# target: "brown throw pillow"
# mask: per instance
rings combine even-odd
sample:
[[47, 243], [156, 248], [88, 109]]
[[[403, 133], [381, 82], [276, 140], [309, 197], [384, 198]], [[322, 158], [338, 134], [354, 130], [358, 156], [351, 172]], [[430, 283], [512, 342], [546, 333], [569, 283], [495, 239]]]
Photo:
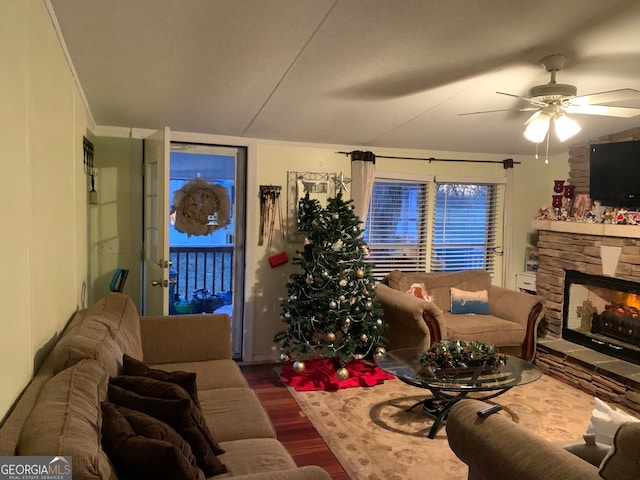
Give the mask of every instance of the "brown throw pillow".
[[142, 376], [176, 384], [185, 389], [189, 394], [198, 407], [200, 406], [197, 392], [196, 381], [196, 373], [183, 371], [167, 371], [159, 369], [155, 369], [148, 366], [142, 362], [124, 353], [123, 358], [122, 375]]
[[118, 477], [122, 480], [145, 478], [153, 478], [159, 480], [173, 480], [177, 478], [188, 480], [204, 480], [204, 473], [199, 467], [188, 443], [169, 425], [155, 418], [138, 411], [106, 402], [102, 403], [102, 445], [117, 470]]
[[[196, 458], [198, 466], [203, 470], [206, 476], [212, 476], [228, 471], [215, 455], [225, 452], [214, 441], [200, 411], [186, 392], [175, 389], [176, 396], [181, 398], [160, 398], [137, 393], [117, 385], [118, 380], [114, 377], [110, 382], [108, 389], [108, 397], [111, 402], [135, 410], [141, 411], [170, 425], [188, 442]], [[149, 380], [153, 382], [160, 382], [155, 380], [142, 377], [130, 377], [122, 376], [121, 378], [133, 378]], [[166, 393], [169, 389], [163, 391], [161, 387], [154, 387], [154, 391]], [[141, 392], [144, 387], [138, 387]], [[168, 385], [176, 386], [164, 381]]]

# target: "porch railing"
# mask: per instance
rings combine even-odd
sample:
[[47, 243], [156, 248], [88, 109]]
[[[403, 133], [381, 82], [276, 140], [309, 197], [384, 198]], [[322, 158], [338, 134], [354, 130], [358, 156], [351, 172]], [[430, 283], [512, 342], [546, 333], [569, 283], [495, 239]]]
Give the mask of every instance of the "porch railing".
[[194, 292], [206, 290], [211, 294], [219, 294], [223, 292], [231, 292], [233, 287], [233, 246], [219, 246], [197, 247], [189, 246], [187, 247], [170, 247], [170, 259], [172, 263], [170, 276], [176, 280], [176, 284], [172, 286], [171, 293], [174, 297], [173, 302], [182, 300], [189, 301], [193, 300]]

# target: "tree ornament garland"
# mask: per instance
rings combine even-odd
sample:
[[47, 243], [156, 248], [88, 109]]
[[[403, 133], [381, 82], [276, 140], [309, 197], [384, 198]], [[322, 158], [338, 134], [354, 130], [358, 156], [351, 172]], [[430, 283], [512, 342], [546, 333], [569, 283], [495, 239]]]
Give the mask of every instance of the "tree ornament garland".
[[383, 335], [386, 325], [381, 319], [383, 312], [373, 286], [375, 282], [371, 272], [372, 265], [364, 260], [370, 255], [362, 236], [361, 222], [351, 207], [352, 200], [344, 201], [340, 191], [335, 198], [328, 199], [326, 208], [322, 208], [318, 200], [312, 199], [307, 195], [299, 201], [299, 228], [307, 233], [303, 249], [298, 251], [292, 263], [301, 267], [302, 271], [291, 275], [287, 284], [287, 294], [281, 304], [282, 310], [281, 318], [286, 324], [286, 329], [274, 335], [274, 343], [280, 343], [282, 361], [294, 361], [293, 370], [299, 374], [301, 360], [322, 357], [331, 359], [339, 379], [344, 380], [349, 376], [346, 366], [352, 361], [367, 358], [382, 358], [386, 341]]
[[197, 178], [186, 183], [174, 193], [171, 214], [175, 214], [175, 226], [176, 230], [189, 236], [205, 236], [229, 224], [231, 205], [227, 188], [218, 184], [211, 184], [199, 178]]

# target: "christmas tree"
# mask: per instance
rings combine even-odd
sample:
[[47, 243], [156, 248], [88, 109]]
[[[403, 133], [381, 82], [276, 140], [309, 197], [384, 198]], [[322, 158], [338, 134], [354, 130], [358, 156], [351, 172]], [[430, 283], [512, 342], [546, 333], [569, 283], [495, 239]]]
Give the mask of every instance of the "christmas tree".
[[382, 309], [375, 293], [375, 280], [371, 273], [371, 265], [364, 260], [369, 256], [366, 243], [362, 238], [361, 220], [354, 214], [352, 200], [344, 201], [341, 190], [335, 197], [328, 199], [326, 208], [322, 208], [318, 200], [310, 199], [309, 194], [299, 201], [299, 228], [306, 233], [304, 249], [298, 252], [292, 263], [302, 266], [302, 272], [292, 274], [287, 284], [288, 295], [281, 304], [282, 310], [281, 318], [287, 325], [286, 330], [278, 332], [273, 341], [281, 344], [281, 360], [294, 361], [293, 369], [300, 374], [305, 368], [304, 359], [320, 357], [332, 359], [339, 379], [344, 380], [350, 375], [345, 367], [351, 360], [372, 357], [377, 359], [385, 353], [384, 346], [386, 342], [383, 333], [386, 326], [382, 321]]

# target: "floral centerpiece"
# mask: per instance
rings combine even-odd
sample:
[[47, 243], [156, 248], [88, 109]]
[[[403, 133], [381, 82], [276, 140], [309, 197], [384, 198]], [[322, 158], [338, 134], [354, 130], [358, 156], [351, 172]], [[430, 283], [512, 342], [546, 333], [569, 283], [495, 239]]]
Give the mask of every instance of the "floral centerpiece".
[[421, 365], [429, 368], [433, 371], [443, 369], [464, 369], [481, 366], [484, 366], [496, 368], [506, 364], [506, 355], [498, 351], [497, 347], [478, 341], [469, 341], [450, 339], [446, 339], [439, 342], [432, 344], [430, 348], [421, 355], [420, 360]]

